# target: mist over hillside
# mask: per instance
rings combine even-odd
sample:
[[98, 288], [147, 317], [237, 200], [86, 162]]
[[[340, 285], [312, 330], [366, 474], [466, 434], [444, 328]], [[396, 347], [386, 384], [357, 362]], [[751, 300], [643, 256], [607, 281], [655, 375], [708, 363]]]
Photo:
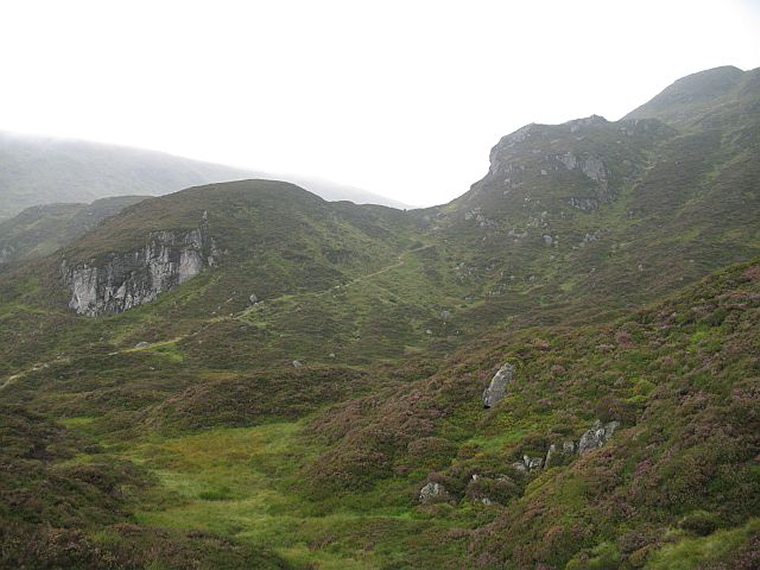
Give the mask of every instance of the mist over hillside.
[[[255, 171], [187, 159], [159, 152], [91, 142], [0, 132], [0, 219], [10, 217], [31, 206], [55, 203], [88, 203], [100, 198], [129, 195], [147, 195], [156, 196], [178, 191], [196, 185], [243, 179], [282, 177]], [[359, 203], [377, 203], [400, 207], [404, 207], [402, 203], [359, 189], [322, 180], [299, 176], [296, 181], [328, 200], [349, 200]]]

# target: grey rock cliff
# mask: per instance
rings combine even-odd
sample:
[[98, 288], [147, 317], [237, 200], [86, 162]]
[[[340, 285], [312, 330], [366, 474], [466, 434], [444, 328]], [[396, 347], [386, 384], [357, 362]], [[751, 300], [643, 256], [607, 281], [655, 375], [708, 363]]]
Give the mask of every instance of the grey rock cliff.
[[90, 316], [121, 312], [148, 302], [198, 275], [203, 269], [214, 265], [218, 254], [214, 240], [206, 236], [202, 228], [188, 231], [162, 231], [150, 233], [144, 246], [130, 252], [109, 254], [104, 260], [70, 266], [65, 259], [61, 264], [61, 273], [64, 281], [73, 294], [68, 306], [80, 314]]

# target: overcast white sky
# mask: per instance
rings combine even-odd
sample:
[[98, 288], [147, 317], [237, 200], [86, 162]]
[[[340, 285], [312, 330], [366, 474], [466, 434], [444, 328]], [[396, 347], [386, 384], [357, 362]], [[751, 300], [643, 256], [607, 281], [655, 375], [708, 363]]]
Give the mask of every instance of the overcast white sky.
[[0, 130], [66, 136], [154, 149], [190, 157], [267, 171], [313, 175], [364, 188], [415, 205], [442, 203], [464, 192], [487, 171], [489, 150], [502, 136], [530, 122], [556, 123], [596, 113], [615, 121], [683, 75], [724, 64], [750, 69], [760, 66], [760, 0], [512, 1], [383, 0], [378, 2], [319, 0], [215, 1], [3, 0], [0, 4]]

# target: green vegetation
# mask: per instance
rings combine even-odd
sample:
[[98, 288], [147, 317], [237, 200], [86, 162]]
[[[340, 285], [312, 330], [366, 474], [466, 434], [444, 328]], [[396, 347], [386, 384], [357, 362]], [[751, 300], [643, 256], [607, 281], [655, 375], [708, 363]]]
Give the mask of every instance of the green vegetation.
[[54, 204], [28, 208], [13, 218], [0, 223], [0, 264], [39, 257], [52, 253], [90, 231], [106, 218], [114, 215], [127, 206], [138, 203], [146, 198], [140, 197], [126, 196], [97, 200], [91, 204]]
[[[597, 116], [558, 126], [531, 125], [502, 140], [493, 152], [491, 172], [460, 199], [440, 208], [413, 212], [324, 201], [290, 184], [259, 180], [201, 187], [131, 205], [54, 254], [2, 270], [0, 284], [0, 566], [44, 568], [519, 568], [570, 569], [757, 568], [760, 510], [760, 260], [756, 92], [750, 89], [754, 77], [723, 70], [707, 82], [712, 94], [671, 120], [678, 98], [668, 98], [659, 117], [609, 123]], [[145, 247], [156, 232], [187, 232], [204, 231], [204, 246], [216, 260], [190, 281], [126, 312], [85, 318], [70, 312], [61, 266], [98, 265]], [[515, 367], [504, 399], [484, 410], [482, 392], [506, 361]], [[577, 447], [593, 425], [618, 427], [579, 455]], [[422, 488], [439, 493], [421, 500]]]

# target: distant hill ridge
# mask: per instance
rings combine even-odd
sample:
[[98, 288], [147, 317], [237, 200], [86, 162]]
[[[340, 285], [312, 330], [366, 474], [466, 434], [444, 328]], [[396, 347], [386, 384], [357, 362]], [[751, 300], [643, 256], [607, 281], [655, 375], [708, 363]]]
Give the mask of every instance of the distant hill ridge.
[[[188, 159], [160, 152], [82, 141], [0, 132], [0, 219], [10, 217], [28, 207], [44, 204], [70, 202], [74, 203], [91, 202], [99, 198], [128, 195], [161, 195], [193, 186], [218, 182], [256, 178], [283, 178], [278, 175]], [[319, 179], [302, 176], [286, 177], [328, 200], [348, 200], [360, 203], [375, 203], [404, 208], [405, 204], [364, 190]]]
[[53, 252], [92, 230], [105, 219], [116, 214], [126, 207], [146, 199], [146, 196], [121, 196], [96, 200], [90, 204], [70, 203], [56, 203], [29, 207], [14, 217], [0, 222], [0, 264], [8, 263], [42, 256]]

